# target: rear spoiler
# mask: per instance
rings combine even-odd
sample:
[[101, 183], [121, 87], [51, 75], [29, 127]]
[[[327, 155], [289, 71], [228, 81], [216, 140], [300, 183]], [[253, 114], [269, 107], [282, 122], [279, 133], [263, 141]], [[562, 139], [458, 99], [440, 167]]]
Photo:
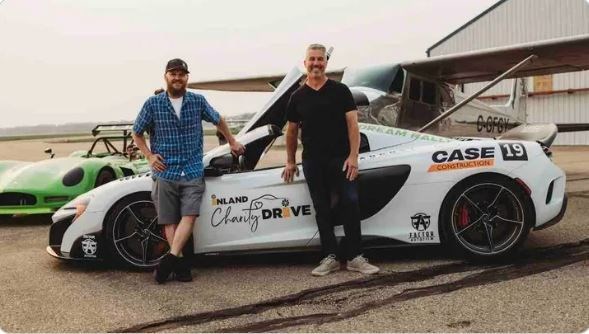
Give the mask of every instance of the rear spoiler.
[[558, 123], [556, 124], [559, 133], [566, 132], [568, 132], [589, 131], [589, 123]]
[[123, 136], [125, 137], [129, 135], [132, 131], [133, 123], [122, 123], [120, 124], [99, 124], [93, 129], [92, 130], [92, 136], [96, 136], [102, 132], [123, 132]]
[[558, 134], [558, 129], [555, 124], [549, 123], [551, 124], [522, 124], [508, 131], [496, 139], [517, 140], [535, 141], [546, 147], [550, 147], [553, 142]]

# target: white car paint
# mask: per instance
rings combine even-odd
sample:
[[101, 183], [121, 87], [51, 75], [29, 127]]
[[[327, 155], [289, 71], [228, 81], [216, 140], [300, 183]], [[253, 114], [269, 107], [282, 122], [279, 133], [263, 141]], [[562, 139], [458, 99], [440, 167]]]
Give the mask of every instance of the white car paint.
[[[439, 243], [438, 220], [442, 201], [451, 188], [458, 182], [474, 174], [492, 172], [520, 179], [532, 190], [531, 194], [536, 210], [536, 228], [547, 222], [558, 214], [563, 204], [565, 179], [564, 172], [550, 161], [537, 143], [527, 142], [484, 140], [472, 141], [441, 140], [433, 137], [421, 137], [410, 131], [363, 126], [362, 132], [372, 141], [380, 143], [380, 148], [360, 155], [360, 171], [387, 166], [407, 164], [411, 166], [411, 172], [408, 179], [394, 198], [380, 211], [362, 222], [363, 235], [385, 237], [408, 243]], [[194, 231], [195, 253], [200, 253], [296, 247], [315, 245], [319, 242], [312, 204], [302, 171], [292, 184], [285, 184], [281, 178], [282, 167], [206, 178], [206, 188], [201, 206], [201, 215]], [[150, 192], [153, 180], [148, 176], [134, 176], [112, 182], [83, 195], [91, 199], [84, 214], [79, 217], [65, 233], [61, 246], [62, 254], [68, 254], [74, 241], [82, 235], [102, 231], [107, 211], [122, 198], [135, 192]], [[438, 151], [449, 151], [482, 147], [493, 148], [493, 166], [482, 168], [468, 168], [450, 171], [427, 172], [432, 163], [432, 153]], [[411, 224], [411, 217], [418, 213], [426, 213], [430, 218], [431, 237], [420, 240], [411, 239], [414, 229]], [[503, 161], [500, 144], [519, 144], [524, 146], [529, 160], [513, 161]], [[67, 205], [54, 215], [54, 222], [74, 213], [74, 209], [67, 209], [72, 205]], [[262, 129], [258, 129], [255, 134], [240, 138], [241, 142], [247, 143], [268, 134]], [[548, 204], [544, 203], [549, 183], [555, 181], [552, 201]], [[226, 146], [211, 151], [205, 161], [210, 161], [213, 154], [217, 156], [225, 154], [229, 151]], [[289, 217], [267, 217], [269, 210], [279, 210], [284, 214], [285, 207]], [[336, 235], [343, 236], [343, 230], [340, 225], [336, 230]], [[386, 145], [386, 137], [390, 138], [388, 149]], [[382, 133], [390, 130], [392, 134]]]

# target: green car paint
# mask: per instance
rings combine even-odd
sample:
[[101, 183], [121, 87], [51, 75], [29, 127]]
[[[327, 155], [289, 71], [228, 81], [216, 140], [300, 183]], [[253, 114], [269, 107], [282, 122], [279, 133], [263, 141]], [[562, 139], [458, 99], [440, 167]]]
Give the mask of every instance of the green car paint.
[[[51, 214], [68, 202], [78, 196], [102, 184], [106, 181], [150, 171], [147, 160], [141, 157], [131, 159], [120, 151], [113, 151], [111, 146], [107, 152], [97, 153], [93, 152], [97, 142], [119, 139], [120, 137], [101, 137], [97, 138], [89, 151], [75, 151], [69, 157], [48, 159], [36, 162], [10, 161], [0, 161], [0, 215], [14, 215]], [[123, 152], [133, 143], [124, 141]], [[130, 135], [126, 131], [123, 137], [129, 139]], [[106, 177], [106, 173], [110, 173], [110, 177]]]
[[[97, 184], [100, 171], [107, 170], [114, 174], [115, 179], [128, 175], [141, 173], [149, 171], [149, 167], [145, 159], [131, 161], [123, 156], [110, 156], [102, 158], [86, 158], [78, 157], [58, 158], [28, 163], [0, 162], [0, 214], [20, 215], [25, 214], [45, 214], [52, 213], [74, 198], [94, 188]], [[64, 176], [76, 168], [81, 168], [84, 173], [80, 182], [69, 186], [64, 184]], [[34, 204], [26, 200], [27, 195], [35, 197]]]

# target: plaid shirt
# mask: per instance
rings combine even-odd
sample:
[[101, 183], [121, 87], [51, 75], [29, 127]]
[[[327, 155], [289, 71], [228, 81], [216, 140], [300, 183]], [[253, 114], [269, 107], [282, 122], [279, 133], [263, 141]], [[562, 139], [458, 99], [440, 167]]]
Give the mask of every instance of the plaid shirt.
[[155, 154], [159, 154], [163, 157], [166, 168], [163, 172], [153, 172], [154, 177], [170, 180], [179, 180], [184, 172], [187, 179], [203, 177], [204, 173], [202, 160], [203, 156], [203, 138], [202, 119], [217, 125], [220, 121], [220, 114], [211, 107], [203, 96], [187, 91], [184, 96], [179, 119], [166, 93], [161, 93], [151, 97], [145, 102], [134, 123], [133, 130], [136, 134], [142, 134], [146, 130], [150, 135], [150, 149]]

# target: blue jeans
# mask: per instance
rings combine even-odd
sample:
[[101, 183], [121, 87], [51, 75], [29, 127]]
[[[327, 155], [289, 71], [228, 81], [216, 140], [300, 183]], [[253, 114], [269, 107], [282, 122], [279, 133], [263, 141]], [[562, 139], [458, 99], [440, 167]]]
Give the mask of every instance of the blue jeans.
[[[342, 169], [345, 158], [327, 158], [323, 159], [303, 159], [303, 170], [316, 213], [316, 217], [321, 243], [323, 255], [343, 253], [342, 256], [349, 260], [361, 254], [361, 237], [360, 216], [357, 181], [349, 181]], [[333, 229], [335, 225], [343, 225], [345, 234], [345, 244], [339, 253], [337, 241]]]

